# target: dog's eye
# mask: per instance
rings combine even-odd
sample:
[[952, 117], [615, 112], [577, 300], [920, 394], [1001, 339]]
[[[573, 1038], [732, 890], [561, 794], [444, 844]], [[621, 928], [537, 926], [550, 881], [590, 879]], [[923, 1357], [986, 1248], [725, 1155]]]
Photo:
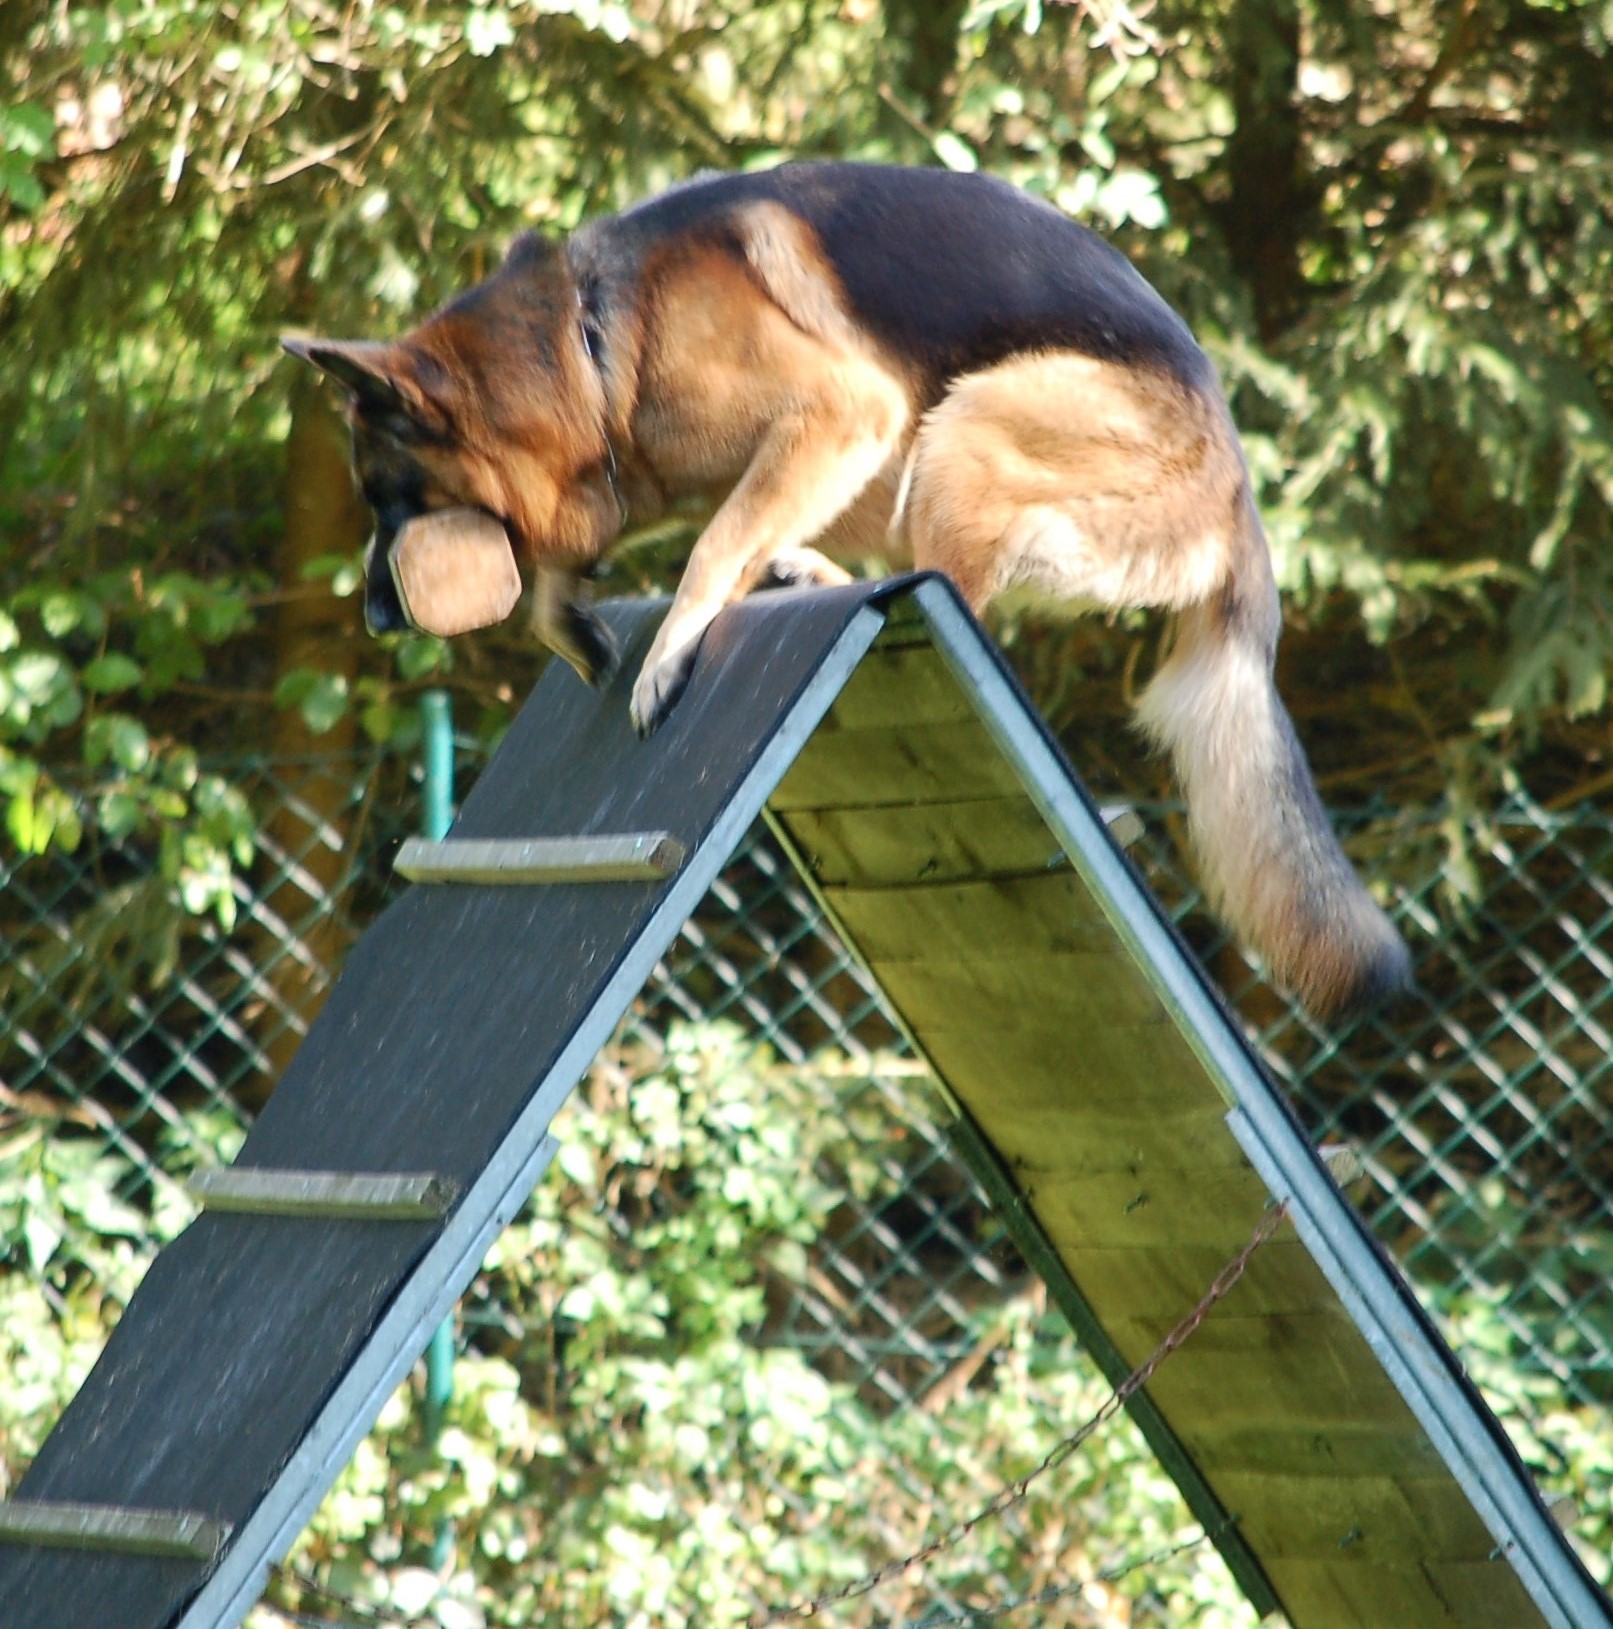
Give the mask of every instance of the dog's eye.
[[395, 448], [402, 449], [445, 443], [449, 438], [444, 429], [426, 424], [404, 413], [396, 412], [385, 415], [377, 421], [371, 421], [375, 433]]
[[379, 436], [396, 445], [407, 446], [417, 444], [426, 437], [423, 428], [407, 415], [400, 412], [390, 412], [371, 422], [373, 427]]

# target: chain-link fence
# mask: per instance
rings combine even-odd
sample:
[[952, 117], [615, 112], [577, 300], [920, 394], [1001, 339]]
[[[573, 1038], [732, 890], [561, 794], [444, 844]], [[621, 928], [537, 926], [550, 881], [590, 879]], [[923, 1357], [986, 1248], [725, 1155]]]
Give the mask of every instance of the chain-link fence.
[[[1239, 1007], [1317, 1140], [1347, 1140], [1363, 1154], [1371, 1183], [1356, 1199], [1425, 1297], [1461, 1331], [1468, 1310], [1482, 1308], [1487, 1354], [1528, 1375], [1533, 1413], [1613, 1400], [1613, 880], [1613, 819], [1590, 808], [1554, 813], [1521, 803], [1462, 831], [1462, 867], [1453, 873], [1448, 822], [1358, 823], [1356, 852], [1393, 883], [1394, 911], [1418, 959], [1418, 992], [1341, 1039], [1322, 1033], [1259, 981], [1202, 914], [1170, 839], [1173, 811], [1148, 811], [1136, 859]], [[237, 882], [234, 925], [180, 911], [151, 854], [137, 843], [0, 862], [0, 928], [9, 951], [0, 978], [0, 1151], [28, 1168], [32, 1204], [0, 1192], [1, 1275], [31, 1275], [65, 1303], [102, 1269], [81, 1236], [185, 1214], [174, 1179], [233, 1150], [358, 933], [389, 895], [388, 854], [412, 824], [419, 778], [406, 761], [379, 754], [366, 759], [228, 766], [262, 819], [257, 865]], [[879, 1176], [839, 1206], [766, 1331], [893, 1420], [932, 1400], [978, 1363], [982, 1308], [1028, 1291], [1028, 1275], [928, 1110], [895, 1026], [762, 827], [757, 827], [656, 972], [624, 1028], [635, 1044], [653, 1044], [677, 1020], [732, 1019], [791, 1061], [838, 1050], [857, 1079], [841, 1106]], [[469, 1306], [470, 1332], [497, 1311]]]

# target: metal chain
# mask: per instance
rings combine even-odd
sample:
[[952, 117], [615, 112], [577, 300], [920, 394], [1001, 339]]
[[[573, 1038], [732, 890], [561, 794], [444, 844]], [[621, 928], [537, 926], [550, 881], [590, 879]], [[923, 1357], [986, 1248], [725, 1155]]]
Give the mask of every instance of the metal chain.
[[1245, 1245], [1226, 1263], [1194, 1308], [1169, 1331], [1152, 1353], [1125, 1378], [1087, 1421], [1053, 1448], [1034, 1469], [1010, 1483], [975, 1514], [949, 1528], [919, 1550], [877, 1568], [855, 1581], [786, 1607], [763, 1609], [748, 1620], [749, 1629], [767, 1629], [771, 1626], [808, 1619], [825, 1610], [865, 1595], [881, 1585], [953, 1548], [985, 1522], [1022, 1502], [1035, 1482], [1067, 1460], [1151, 1378], [1162, 1362], [1194, 1333], [1212, 1309], [1239, 1281], [1256, 1251], [1275, 1234], [1289, 1214], [1286, 1200], [1267, 1209]]
[[[1192, 1537], [1095, 1573], [1088, 1578], [1066, 1585], [1050, 1586], [1021, 1597], [959, 1612], [938, 1611], [898, 1624], [887, 1622], [872, 1629], [965, 1629], [971, 1625], [991, 1622], [1031, 1606], [1043, 1606], [1081, 1595], [1093, 1584], [1118, 1582], [1138, 1572], [1154, 1570], [1165, 1563], [1200, 1547], [1211, 1535], [1211, 1529], [1202, 1528]], [[1218, 1532], [1228, 1524], [1219, 1524], [1213, 1531]]]

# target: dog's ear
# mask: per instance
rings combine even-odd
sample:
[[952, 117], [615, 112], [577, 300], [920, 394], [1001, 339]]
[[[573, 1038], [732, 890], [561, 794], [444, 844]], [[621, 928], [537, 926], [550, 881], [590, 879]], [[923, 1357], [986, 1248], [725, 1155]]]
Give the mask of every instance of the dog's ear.
[[350, 390], [359, 414], [374, 425], [389, 420], [436, 437], [450, 433], [451, 426], [443, 389], [442, 368], [433, 360], [419, 357], [407, 344], [398, 342], [338, 341], [282, 336], [281, 345], [289, 354], [309, 362]]
[[406, 403], [397, 382], [395, 347], [384, 343], [360, 341], [354, 342], [311, 339], [288, 335], [282, 337], [281, 344], [286, 352], [315, 366], [351, 390], [366, 409], [404, 411]]

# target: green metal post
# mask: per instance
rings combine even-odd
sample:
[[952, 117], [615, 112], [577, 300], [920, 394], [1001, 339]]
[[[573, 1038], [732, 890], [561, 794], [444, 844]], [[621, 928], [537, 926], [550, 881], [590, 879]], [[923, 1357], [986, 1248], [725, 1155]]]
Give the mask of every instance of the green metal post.
[[[454, 758], [451, 698], [445, 690], [433, 689], [420, 697], [423, 773], [421, 835], [434, 842], [446, 836], [453, 819], [454, 789]], [[451, 1313], [434, 1331], [427, 1349], [423, 1419], [428, 1444], [434, 1444], [441, 1430], [452, 1394], [455, 1345], [455, 1320]], [[430, 1554], [434, 1570], [442, 1571], [451, 1557], [454, 1537], [451, 1522], [440, 1522]]]

